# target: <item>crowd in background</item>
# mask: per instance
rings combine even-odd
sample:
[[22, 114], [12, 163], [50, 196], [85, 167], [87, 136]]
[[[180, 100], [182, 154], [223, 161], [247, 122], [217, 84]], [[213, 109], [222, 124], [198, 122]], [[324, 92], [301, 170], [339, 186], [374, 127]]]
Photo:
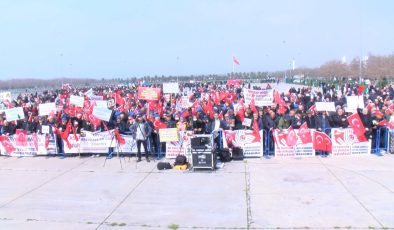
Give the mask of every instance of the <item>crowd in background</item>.
[[[180, 131], [190, 130], [197, 134], [207, 134], [219, 129], [227, 130], [254, 129], [264, 130], [269, 133], [276, 129], [284, 130], [290, 128], [297, 129], [305, 122], [309, 128], [325, 132], [331, 128], [345, 128], [349, 126], [347, 118], [350, 114], [347, 109], [346, 96], [357, 95], [364, 97], [364, 108], [357, 110], [365, 128], [365, 136], [373, 142], [376, 138], [376, 131], [381, 121], [394, 122], [394, 90], [391, 85], [387, 85], [383, 88], [376, 87], [373, 83], [368, 85], [348, 84], [339, 86], [323, 84], [314, 89], [308, 87], [292, 88], [286, 92], [278, 92], [280, 99], [276, 98], [272, 106], [259, 107], [252, 104], [246, 105], [244, 100], [243, 89], [258, 89], [262, 88], [245, 83], [236, 84], [216, 83], [179, 83], [180, 93], [168, 95], [162, 94], [160, 100], [156, 101], [139, 100], [137, 90], [143, 83], [135, 82], [127, 86], [117, 87], [101, 87], [92, 88], [93, 94], [113, 103], [107, 106], [113, 112], [109, 121], [101, 121], [90, 114], [95, 103], [86, 96], [84, 107], [76, 107], [69, 104], [70, 95], [82, 96], [91, 88], [75, 88], [68, 86], [54, 90], [41, 93], [34, 93], [26, 92], [19, 95], [14, 101], [2, 102], [3, 108], [22, 107], [25, 115], [23, 120], [8, 122], [4, 113], [0, 115], [0, 129], [1, 135], [14, 135], [17, 129], [25, 130], [29, 133], [42, 133], [42, 126], [50, 126], [50, 132], [56, 134], [60, 140], [61, 132], [66, 130], [68, 125], [72, 126], [75, 133], [102, 131], [116, 129], [122, 134], [131, 134], [137, 139], [148, 140], [152, 147], [151, 152], [159, 151], [160, 142], [158, 132], [159, 128], [176, 128]], [[39, 104], [55, 102], [58, 112], [44, 116], [39, 116]], [[335, 112], [318, 111], [314, 109], [315, 102], [335, 102]], [[186, 95], [189, 99], [188, 106], [180, 106], [181, 101]], [[251, 124], [246, 126], [243, 122], [246, 118], [251, 119]], [[140, 132], [137, 123], [144, 124], [144, 130]], [[147, 87], [162, 88], [162, 85], [151, 85]], [[63, 147], [59, 144], [59, 152], [63, 151]], [[272, 135], [265, 137], [273, 139]]]

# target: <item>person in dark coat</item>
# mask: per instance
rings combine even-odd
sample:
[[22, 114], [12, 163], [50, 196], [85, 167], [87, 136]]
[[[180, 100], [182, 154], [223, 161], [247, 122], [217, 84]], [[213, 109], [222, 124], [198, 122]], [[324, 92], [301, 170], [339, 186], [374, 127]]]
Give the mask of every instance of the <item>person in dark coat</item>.
[[347, 128], [349, 125], [347, 118], [347, 117], [344, 113], [343, 109], [339, 108], [336, 113], [332, 116], [331, 124], [333, 128]]

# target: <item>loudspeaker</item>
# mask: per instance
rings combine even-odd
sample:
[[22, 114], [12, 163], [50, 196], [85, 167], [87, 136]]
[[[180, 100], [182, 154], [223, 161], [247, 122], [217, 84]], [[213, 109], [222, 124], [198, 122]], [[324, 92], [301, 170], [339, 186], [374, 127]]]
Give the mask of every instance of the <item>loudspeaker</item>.
[[210, 135], [198, 135], [192, 138], [191, 139], [191, 148], [194, 149], [201, 149], [212, 148], [212, 136]]

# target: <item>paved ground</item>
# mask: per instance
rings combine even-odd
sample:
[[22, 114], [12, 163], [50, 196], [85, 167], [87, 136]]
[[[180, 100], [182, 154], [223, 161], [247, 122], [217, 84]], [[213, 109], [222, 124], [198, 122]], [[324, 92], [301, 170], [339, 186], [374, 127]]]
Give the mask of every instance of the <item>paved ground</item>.
[[147, 162], [136, 163], [135, 158], [122, 160], [123, 170], [121, 170], [118, 158], [112, 158], [103, 168], [104, 158], [81, 158], [77, 157], [64, 159], [39, 157], [33, 158], [0, 158], [0, 229], [176, 229], [178, 225], [180, 229], [296, 229], [336, 229], [340, 228], [363, 229], [379, 229], [394, 228], [394, 155], [386, 155], [382, 157], [372, 155], [364, 157], [315, 158], [282, 159], [278, 158], [266, 159], [250, 159], [243, 161], [226, 163], [224, 168], [215, 172], [165, 171], [157, 171], [155, 162]]

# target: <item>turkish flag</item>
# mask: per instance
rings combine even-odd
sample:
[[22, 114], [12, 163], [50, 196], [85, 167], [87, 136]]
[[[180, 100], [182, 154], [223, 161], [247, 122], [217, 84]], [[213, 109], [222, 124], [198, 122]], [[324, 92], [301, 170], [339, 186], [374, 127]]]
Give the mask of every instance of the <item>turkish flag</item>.
[[280, 95], [278, 91], [275, 91], [274, 94], [274, 102], [285, 107], [287, 107], [287, 104], [286, 103]]
[[253, 133], [255, 136], [255, 140], [252, 142], [256, 142], [256, 140], [259, 141], [261, 140], [260, 134], [260, 130], [258, 125], [258, 121], [259, 120], [255, 119], [253, 121]]
[[358, 141], [361, 142], [368, 142], [368, 140], [365, 136], [364, 133], [363, 135], [357, 136]]
[[16, 150], [15, 148], [10, 141], [8, 137], [9, 136], [0, 136], [0, 142], [3, 146], [6, 153], [10, 153], [15, 151]]
[[291, 147], [296, 145], [297, 141], [297, 136], [293, 128], [291, 127], [290, 127], [287, 129], [286, 144]]
[[253, 97], [250, 103], [250, 108], [253, 113], [256, 113], [257, 111], [257, 109], [255, 105], [255, 101], [254, 97]]
[[308, 110], [312, 112], [316, 112], [316, 105], [312, 105]]
[[18, 129], [17, 128], [15, 135], [16, 146], [22, 146], [24, 147], [28, 145], [27, 140], [27, 132], [26, 130]]
[[121, 95], [121, 90], [117, 90], [115, 96], [115, 98], [116, 104], [123, 105], [125, 104], [125, 100], [124, 99]]
[[97, 117], [92, 114], [89, 114], [88, 117], [88, 119], [90, 122], [91, 123], [95, 126], [97, 127], [101, 124], [101, 120], [97, 118]]
[[387, 120], [382, 120], [384, 121], [380, 121], [378, 124], [378, 126], [386, 126], [387, 128], [394, 129], [394, 124], [392, 121], [391, 123], [386, 121]]
[[365, 129], [360, 117], [358, 113], [353, 113], [355, 114], [350, 115], [347, 119], [351, 128], [352, 128], [355, 135], [358, 136], [364, 135]]
[[389, 126], [390, 123], [385, 120], [383, 120], [379, 122], [378, 125], [379, 126]]
[[314, 131], [314, 142], [313, 147], [316, 151], [317, 150], [328, 152], [331, 152], [332, 150], [332, 143], [330, 138], [326, 133], [317, 131]]
[[312, 138], [311, 131], [308, 129], [307, 124], [305, 121], [300, 127], [299, 130], [298, 135], [302, 143], [305, 144], [312, 143]]
[[116, 139], [117, 140], [119, 144], [124, 145], [126, 143], [125, 140], [120, 134], [118, 129], [115, 129], [114, 131]]
[[241, 102], [238, 106], [236, 110], [236, 117], [237, 115], [240, 119], [242, 123], [243, 122], [245, 117], [245, 109], [243, 103]]
[[363, 94], [365, 90], [365, 86], [363, 85], [358, 85], [357, 89], [358, 95], [362, 95]]
[[236, 99], [237, 95], [236, 93], [227, 92], [226, 95], [226, 99], [225, 97], [226, 102], [230, 103], [234, 103], [235, 99]]
[[225, 130], [225, 137], [228, 145], [231, 146], [235, 144], [235, 134], [236, 136], [235, 132]]
[[234, 55], [233, 58], [233, 63], [237, 65], [240, 65], [240, 63], [236, 57]]
[[4, 104], [6, 105], [8, 109], [15, 107], [14, 106], [12, 102], [7, 99], [8, 100], [4, 100], [3, 103]]
[[157, 130], [160, 129], [168, 127], [166, 125], [166, 124], [160, 121], [157, 120], [153, 122], [153, 124], [156, 130], [157, 128]]

